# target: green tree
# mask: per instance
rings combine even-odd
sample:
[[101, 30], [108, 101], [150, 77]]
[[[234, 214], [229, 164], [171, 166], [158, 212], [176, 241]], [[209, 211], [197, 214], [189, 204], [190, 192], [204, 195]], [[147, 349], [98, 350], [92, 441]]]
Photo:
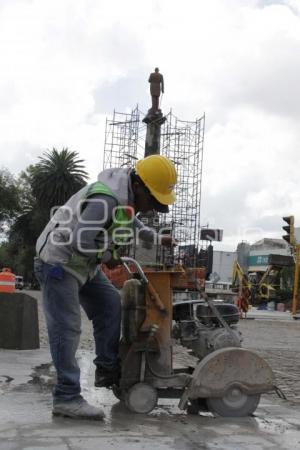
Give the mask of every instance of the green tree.
[[52, 151], [45, 152], [40, 158], [40, 162], [36, 165], [32, 167], [32, 191], [39, 204], [46, 208], [50, 209], [51, 207], [64, 204], [68, 199], [72, 195], [85, 185], [88, 174], [84, 169], [83, 160], [78, 159], [78, 153], [73, 151], [69, 151], [68, 148], [63, 148], [60, 152], [53, 148]]
[[16, 181], [11, 173], [6, 169], [1, 169], [0, 172], [0, 223], [10, 220], [14, 217], [19, 209], [19, 193]]
[[11, 264], [16, 273], [23, 275], [28, 279], [32, 279], [33, 262], [33, 258], [35, 254], [35, 244], [38, 237], [42, 230], [50, 219], [50, 209], [54, 206], [59, 206], [63, 204], [76, 192], [86, 184], [87, 173], [84, 169], [83, 160], [79, 159], [77, 152], [72, 152], [65, 148], [60, 152], [53, 148], [54, 150], [46, 152], [41, 156], [38, 164], [30, 166], [20, 174], [18, 181], [19, 206], [22, 212], [18, 216], [10, 227], [9, 240], [2, 253]]
[[6, 241], [2, 241], [0, 245], [0, 269], [2, 269], [4, 267], [11, 267], [12, 260], [10, 255], [9, 248], [9, 243]]

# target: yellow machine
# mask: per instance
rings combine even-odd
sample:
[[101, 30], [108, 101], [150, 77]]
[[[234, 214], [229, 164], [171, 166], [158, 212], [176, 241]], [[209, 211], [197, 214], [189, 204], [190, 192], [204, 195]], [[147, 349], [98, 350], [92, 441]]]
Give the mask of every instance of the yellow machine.
[[291, 256], [273, 255], [269, 255], [269, 264], [266, 270], [262, 272], [253, 272], [245, 273], [237, 261], [235, 261], [233, 268], [232, 289], [239, 293], [239, 295], [243, 295], [251, 304], [258, 304], [262, 302], [277, 301], [281, 300], [280, 296], [282, 272], [284, 267], [291, 267], [293, 264], [293, 260]]
[[253, 274], [249, 274], [249, 278], [255, 295], [254, 301], [259, 302], [265, 301], [266, 302], [279, 300], [278, 293], [280, 289], [280, 274], [282, 267], [268, 266], [267, 270], [261, 274], [257, 273]]
[[249, 304], [251, 301], [252, 286], [250, 282], [247, 274], [245, 274], [239, 263], [235, 260], [233, 268], [232, 283], [232, 290], [238, 294], [238, 306], [240, 311], [247, 312]]

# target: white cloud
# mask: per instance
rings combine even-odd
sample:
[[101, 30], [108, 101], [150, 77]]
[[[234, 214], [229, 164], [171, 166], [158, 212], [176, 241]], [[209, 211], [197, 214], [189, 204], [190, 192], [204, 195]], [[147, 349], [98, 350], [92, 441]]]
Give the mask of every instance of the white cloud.
[[171, 108], [181, 118], [191, 120], [206, 112], [207, 122], [205, 145], [202, 218], [225, 229], [226, 244], [235, 245], [241, 230], [265, 226], [266, 234], [280, 234], [280, 215], [293, 212], [300, 221], [300, 197], [298, 185], [299, 97], [300, 6], [297, 0], [276, 1], [266, 0], [171, 0], [142, 2], [137, 0], [122, 1], [84, 0], [1, 0], [0, 5], [0, 140], [1, 164], [16, 172], [36, 161], [38, 155], [48, 148], [65, 146], [78, 151], [85, 160], [92, 179], [102, 167], [105, 116], [110, 114], [114, 108], [123, 110], [138, 103], [146, 110], [149, 100], [147, 77], [154, 66], [159, 65], [166, 81], [166, 91], [163, 101], [164, 110]]

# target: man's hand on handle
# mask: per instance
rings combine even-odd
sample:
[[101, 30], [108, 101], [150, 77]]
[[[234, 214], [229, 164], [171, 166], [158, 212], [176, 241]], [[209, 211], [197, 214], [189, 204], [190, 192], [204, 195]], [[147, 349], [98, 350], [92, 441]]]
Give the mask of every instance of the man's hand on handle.
[[102, 258], [101, 263], [105, 265], [107, 268], [111, 270], [117, 267], [118, 266], [122, 265], [122, 262], [118, 255], [114, 254], [109, 250], [107, 250], [104, 254]]

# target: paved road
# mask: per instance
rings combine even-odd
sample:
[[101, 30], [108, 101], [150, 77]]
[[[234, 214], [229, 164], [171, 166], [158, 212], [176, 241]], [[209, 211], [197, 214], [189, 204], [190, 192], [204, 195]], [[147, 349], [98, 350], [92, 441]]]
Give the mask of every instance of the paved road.
[[254, 320], [244, 320], [240, 322], [240, 326], [244, 339], [243, 345], [258, 352], [269, 362], [276, 376], [277, 384], [290, 400], [300, 405], [300, 321], [286, 320], [287, 321], [275, 320], [262, 320], [256, 319]]

